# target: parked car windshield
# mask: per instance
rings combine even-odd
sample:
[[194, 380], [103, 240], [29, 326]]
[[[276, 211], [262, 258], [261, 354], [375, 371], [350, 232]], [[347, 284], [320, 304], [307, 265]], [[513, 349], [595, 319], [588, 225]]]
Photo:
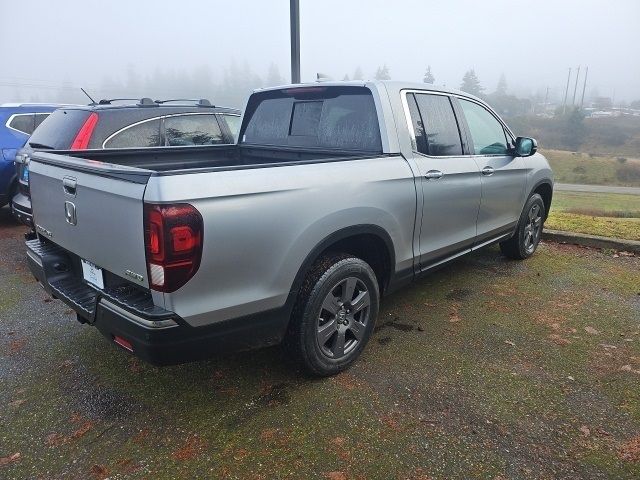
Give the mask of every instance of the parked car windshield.
[[375, 104], [371, 92], [367, 87], [303, 87], [263, 92], [252, 95], [248, 105], [243, 126], [241, 142], [246, 144], [317, 148], [375, 152], [381, 152], [381, 138]]

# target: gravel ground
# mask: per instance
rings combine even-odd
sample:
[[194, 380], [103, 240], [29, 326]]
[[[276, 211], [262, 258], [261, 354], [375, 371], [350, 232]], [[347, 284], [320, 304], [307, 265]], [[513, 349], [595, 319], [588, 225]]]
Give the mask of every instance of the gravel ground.
[[306, 378], [284, 359], [279, 347], [174, 367], [156, 368], [139, 361], [111, 345], [91, 327], [80, 325], [66, 305], [49, 299], [27, 271], [22, 242], [23, 228], [13, 223], [6, 208], [0, 210], [0, 478], [85, 478], [374, 479], [482, 478], [640, 478], [640, 258], [547, 243], [527, 262], [508, 262], [495, 247], [466, 257], [385, 300], [376, 330], [360, 361], [347, 372], [324, 381]]

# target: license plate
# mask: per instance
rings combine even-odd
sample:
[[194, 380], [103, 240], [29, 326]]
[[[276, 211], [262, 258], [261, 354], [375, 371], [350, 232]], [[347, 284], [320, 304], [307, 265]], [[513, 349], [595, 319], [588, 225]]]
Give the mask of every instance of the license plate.
[[87, 261], [82, 259], [81, 261], [84, 280], [93, 285], [101, 289], [104, 289], [103, 274], [102, 269]]

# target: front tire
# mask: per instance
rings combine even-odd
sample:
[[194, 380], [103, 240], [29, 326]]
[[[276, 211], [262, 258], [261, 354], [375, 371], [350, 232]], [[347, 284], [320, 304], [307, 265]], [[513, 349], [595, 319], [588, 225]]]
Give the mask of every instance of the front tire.
[[347, 368], [357, 359], [367, 343], [373, 330], [379, 307], [379, 290], [375, 274], [369, 265], [362, 260], [347, 254], [329, 254], [318, 259], [305, 279], [293, 312], [286, 343], [290, 354], [310, 373], [317, 376], [326, 376], [333, 375]]
[[543, 225], [545, 217], [545, 206], [541, 196], [533, 193], [526, 203], [520, 218], [515, 234], [509, 240], [500, 243], [500, 247], [503, 254], [509, 258], [520, 260], [528, 258], [534, 254], [536, 250], [542, 235]]

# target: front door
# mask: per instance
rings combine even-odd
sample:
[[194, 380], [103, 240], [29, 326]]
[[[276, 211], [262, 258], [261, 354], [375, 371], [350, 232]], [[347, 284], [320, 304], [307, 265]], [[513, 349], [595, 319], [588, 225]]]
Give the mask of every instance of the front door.
[[482, 197], [478, 217], [476, 246], [513, 232], [519, 219], [525, 201], [526, 173], [525, 159], [513, 155], [513, 150], [509, 147], [511, 143], [510, 135], [496, 117], [480, 104], [460, 98], [458, 102], [464, 115], [469, 134], [471, 147], [474, 153], [474, 157], [481, 174]]
[[481, 195], [480, 172], [473, 157], [465, 154], [458, 124], [449, 96], [435, 93], [417, 93], [406, 93], [407, 108], [410, 114], [414, 145], [414, 159], [420, 171], [423, 200], [422, 220], [418, 224], [420, 228], [419, 240], [420, 260], [420, 269], [422, 270], [447, 259], [470, 250], [476, 237], [476, 224]]

